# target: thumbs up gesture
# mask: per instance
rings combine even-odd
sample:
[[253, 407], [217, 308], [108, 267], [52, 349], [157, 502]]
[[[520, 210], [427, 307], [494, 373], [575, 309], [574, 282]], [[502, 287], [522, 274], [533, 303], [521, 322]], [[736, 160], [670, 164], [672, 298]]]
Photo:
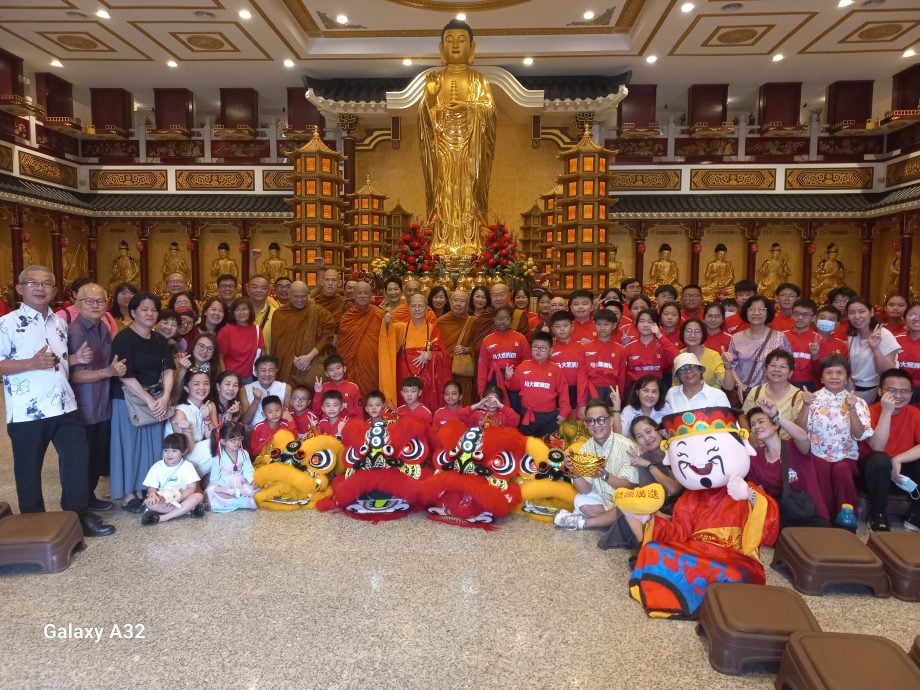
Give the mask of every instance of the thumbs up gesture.
[[78, 364], [91, 364], [93, 357], [93, 351], [88, 342], [84, 342], [74, 354], [74, 362]]
[[109, 367], [110, 376], [119, 377], [124, 377], [126, 373], [126, 359], [119, 360], [118, 356], [115, 355]]
[[31, 359], [35, 369], [51, 369], [55, 367], [57, 363], [57, 357], [49, 349], [48, 345], [46, 344], [33, 355]]

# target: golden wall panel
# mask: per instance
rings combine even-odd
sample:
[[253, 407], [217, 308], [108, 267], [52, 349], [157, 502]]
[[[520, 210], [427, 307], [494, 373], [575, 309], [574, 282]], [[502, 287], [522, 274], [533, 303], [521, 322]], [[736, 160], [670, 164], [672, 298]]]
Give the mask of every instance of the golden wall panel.
[[[633, 237], [628, 227], [619, 223], [612, 223], [608, 230], [608, 244], [617, 246], [617, 253], [616, 260], [622, 263], [623, 278], [635, 276], [635, 255]], [[610, 286], [619, 288], [619, 284], [613, 285]]]
[[920, 179], [920, 156], [912, 158], [888, 165], [886, 168], [886, 185], [888, 187]]
[[291, 232], [287, 227], [277, 222], [266, 222], [253, 225], [250, 243], [251, 249], [261, 249], [261, 255], [255, 266], [255, 273], [262, 273], [263, 263], [269, 256], [269, 246], [272, 242], [276, 242], [281, 246], [280, 256], [289, 266], [292, 262], [292, 253], [290, 248], [291, 240]]
[[895, 252], [900, 249], [900, 233], [896, 223], [886, 218], [875, 223], [873, 228], [872, 259], [871, 269], [873, 278], [870, 282], [870, 293], [869, 297], [873, 304], [881, 305], [888, 288], [892, 284], [893, 278], [891, 273], [896, 256]]
[[62, 247], [63, 272], [64, 282], [68, 285], [77, 277], [88, 275], [88, 255], [86, 234], [90, 228], [90, 221], [84, 217], [66, 216], [62, 223], [62, 241], [65, 246]]
[[0, 146], [0, 170], [3, 170], [12, 172], [13, 168], [13, 158], [12, 154], [13, 152], [12, 148], [4, 146]]
[[242, 274], [242, 258], [239, 250], [240, 240], [239, 234], [240, 224], [220, 220], [202, 225], [199, 239], [200, 279], [200, 295], [207, 295], [216, 292], [216, 279], [220, 273], [214, 263], [219, 257], [218, 245], [225, 241], [229, 247], [228, 258], [236, 262], [237, 277], [240, 281]]
[[134, 191], [145, 190], [167, 190], [167, 171], [163, 169], [146, 170], [132, 169], [117, 170], [107, 169], [90, 171], [90, 188], [94, 190], [119, 190], [123, 191], [130, 190]]
[[840, 189], [863, 190], [872, 188], [874, 169], [870, 167], [862, 167], [858, 168], [801, 168], [787, 169], [785, 173], [785, 190], [819, 190]]
[[752, 190], [775, 190], [776, 178], [775, 170], [770, 169], [755, 169], [733, 168], [724, 169], [695, 168], [691, 169], [691, 190], [729, 190], [733, 191]]
[[[139, 222], [129, 219], [111, 219], [100, 221], [98, 226], [99, 232], [99, 240], [97, 244], [97, 264], [98, 270], [97, 281], [109, 290], [113, 275], [113, 264], [119, 253], [119, 245], [121, 241], [127, 242], [130, 256], [139, 261], [140, 254], [136, 247]], [[144, 287], [137, 284], [138, 288]]]
[[158, 294], [163, 288], [163, 273], [164, 259], [168, 256], [170, 243], [174, 241], [178, 244], [180, 257], [184, 258], [189, 267], [188, 272], [189, 281], [191, 281], [191, 266], [189, 253], [187, 249], [188, 235], [188, 223], [181, 220], [159, 220], [149, 224], [150, 232], [147, 247], [148, 272], [150, 285], [146, 287]]
[[681, 182], [681, 173], [680, 169], [646, 170], [617, 169], [612, 172], [611, 179], [611, 186], [613, 190], [647, 191], [656, 190], [680, 190]]
[[837, 221], [819, 221], [814, 223], [817, 227], [816, 248], [812, 263], [813, 267], [817, 267], [822, 258], [826, 255], [828, 243], [835, 243], [838, 249], [838, 260], [844, 264], [845, 270], [845, 284], [859, 292], [861, 276], [861, 244], [859, 224], [855, 222]]
[[20, 175], [77, 189], [77, 167], [69, 165], [53, 160], [36, 156], [24, 151], [19, 151], [18, 154]]
[[254, 191], [254, 173], [249, 170], [202, 171], [194, 170], [177, 170], [176, 175], [176, 189], [182, 191], [217, 191], [221, 190], [238, 191]]
[[293, 183], [292, 172], [288, 171], [274, 170], [262, 170], [262, 182], [263, 190], [268, 191], [293, 191]]

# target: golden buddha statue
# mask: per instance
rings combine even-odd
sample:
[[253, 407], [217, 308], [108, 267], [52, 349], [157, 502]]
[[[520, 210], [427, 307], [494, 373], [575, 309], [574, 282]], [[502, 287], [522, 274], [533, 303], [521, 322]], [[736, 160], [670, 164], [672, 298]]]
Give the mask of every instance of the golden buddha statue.
[[275, 281], [281, 277], [288, 277], [288, 272], [287, 267], [284, 261], [280, 256], [280, 245], [276, 242], [271, 242], [268, 248], [269, 252], [269, 256], [262, 261], [259, 272], [267, 277], [271, 286], [274, 286]]
[[128, 242], [122, 240], [119, 245], [119, 255], [112, 261], [111, 268], [111, 274], [108, 286], [108, 294], [114, 296], [118, 285], [122, 283], [129, 283], [133, 285], [137, 288], [141, 288], [139, 280], [140, 276], [139, 265], [136, 259], [129, 254]]
[[76, 278], [88, 275], [88, 257], [84, 244], [79, 242], [69, 246], [70, 251], [63, 251], [63, 278], [66, 285], [72, 283]]
[[449, 260], [480, 253], [482, 246], [482, 230], [487, 227], [488, 191], [496, 137], [496, 109], [488, 82], [483, 75], [469, 67], [473, 62], [475, 47], [472, 28], [463, 21], [453, 20], [443, 28], [439, 49], [444, 69], [428, 73], [419, 109], [419, 127], [421, 139], [421, 156], [426, 188], [427, 222], [432, 231], [431, 252]]
[[682, 287], [679, 282], [679, 277], [677, 264], [670, 257], [672, 249], [668, 243], [662, 243], [659, 248], [659, 258], [651, 265], [649, 273], [649, 282], [644, 287], [645, 292], [649, 297], [653, 297], [656, 289], [661, 285], [672, 285], [678, 293]]
[[217, 284], [218, 278], [222, 275], [231, 275], [239, 282], [239, 270], [235, 261], [229, 257], [229, 245], [225, 242], [221, 242], [218, 246], [218, 257], [212, 262], [210, 273], [213, 281], [208, 284], [205, 293], [205, 299], [218, 295]]
[[168, 295], [165, 287], [168, 276], [175, 273], [182, 274], [188, 284], [190, 280], [191, 274], [189, 266], [186, 260], [179, 252], [179, 244], [174, 241], [170, 243], [169, 248], [163, 259], [161, 270], [161, 281], [158, 282], [154, 289], [155, 293], [163, 299], [167, 299]]
[[[894, 249], [894, 257], [889, 268], [889, 280], [884, 292], [882, 300], [882, 305], [886, 304], [889, 296], [900, 293], [901, 250], [898, 242]], [[909, 291], [910, 294], [906, 296], [908, 302], [918, 301], [920, 294], [916, 288], [915, 265], [912, 263], [910, 270]]]
[[792, 274], [785, 254], [782, 254], [780, 243], [774, 242], [771, 246], [770, 255], [761, 265], [755, 275], [758, 293], [768, 297], [772, 297], [780, 284], [788, 281]]
[[846, 270], [843, 263], [837, 259], [838, 251], [835, 243], [828, 243], [825, 256], [821, 259], [813, 269], [812, 274], [811, 299], [820, 306], [826, 304], [828, 293], [835, 288], [845, 286], [845, 274]]
[[607, 287], [618, 287], [625, 276], [625, 270], [622, 262], [617, 259], [618, 245], [611, 245], [609, 252]]
[[705, 282], [701, 287], [704, 303], [711, 302], [734, 296], [735, 273], [732, 263], [726, 260], [727, 248], [722, 242], [715, 246], [715, 258], [707, 264], [704, 275]]

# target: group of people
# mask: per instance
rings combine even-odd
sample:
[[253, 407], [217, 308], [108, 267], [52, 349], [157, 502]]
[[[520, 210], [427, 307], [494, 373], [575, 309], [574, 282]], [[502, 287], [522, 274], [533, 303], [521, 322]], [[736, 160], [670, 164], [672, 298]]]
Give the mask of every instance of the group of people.
[[451, 292], [438, 285], [425, 295], [415, 277], [387, 279], [378, 298], [369, 283], [351, 280], [342, 287], [338, 271], [321, 269], [313, 292], [304, 282], [254, 275], [241, 292], [235, 275], [218, 276], [217, 295], [201, 304], [182, 281], [166, 281], [167, 302], [130, 284], [116, 286], [114, 294], [85, 277], [69, 285], [68, 304], [52, 316], [57, 287], [47, 268], [29, 265], [16, 282], [22, 305], [0, 320], [0, 370], [5, 378], [6, 409], [21, 511], [44, 510], [39, 471], [49, 441], [61, 455], [62, 508], [77, 511], [89, 536], [113, 532], [95, 513], [114, 507], [96, 493], [101, 476], [110, 475], [109, 496], [150, 524], [189, 514], [253, 507], [252, 463], [282, 427], [302, 437], [318, 433], [339, 435], [348, 419], [386, 420], [408, 415], [422, 419], [433, 431], [448, 422], [517, 427], [528, 436], [555, 436], [566, 421], [589, 437], [608, 462], [594, 477], [573, 484], [586, 497], [556, 516], [556, 524], [570, 529], [617, 525], [612, 489], [654, 479], [675, 494], [679, 489], [654, 445], [665, 415], [703, 408], [737, 408], [758, 443], [750, 477], [777, 499], [790, 489], [807, 494], [815, 506], [801, 524], [837, 524], [854, 530], [858, 483], [869, 494], [871, 529], [889, 530], [888, 493], [905, 490], [914, 501], [904, 527], [920, 529], [920, 409], [920, 305], [890, 295], [881, 321], [868, 301], [844, 287], [831, 292], [823, 306], [802, 297], [799, 286], [783, 282], [772, 296], [759, 295], [750, 280], [734, 284], [734, 298], [704, 304], [700, 286], [657, 285], [653, 300], [632, 277], [598, 296], [582, 289], [563, 296], [512, 289], [502, 283]]

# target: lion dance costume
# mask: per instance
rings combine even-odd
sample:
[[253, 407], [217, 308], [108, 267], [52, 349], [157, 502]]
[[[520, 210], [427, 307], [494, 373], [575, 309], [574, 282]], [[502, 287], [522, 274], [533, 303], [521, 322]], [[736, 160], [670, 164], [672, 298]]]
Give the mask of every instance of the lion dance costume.
[[275, 433], [271, 444], [255, 461], [254, 481], [261, 489], [255, 496], [255, 501], [259, 508], [280, 511], [292, 511], [315, 508], [317, 501], [331, 493], [330, 478], [342, 455], [343, 447], [341, 442], [333, 436], [319, 435], [303, 441], [297, 439], [292, 432], [282, 429]]
[[528, 437], [525, 455], [521, 463], [520, 474], [517, 480], [521, 489], [522, 502], [515, 510], [537, 521], [552, 523], [555, 515], [561, 509], [574, 511], [574, 500], [577, 492], [563, 466], [564, 452], [560, 447], [549, 448], [540, 438]]

